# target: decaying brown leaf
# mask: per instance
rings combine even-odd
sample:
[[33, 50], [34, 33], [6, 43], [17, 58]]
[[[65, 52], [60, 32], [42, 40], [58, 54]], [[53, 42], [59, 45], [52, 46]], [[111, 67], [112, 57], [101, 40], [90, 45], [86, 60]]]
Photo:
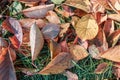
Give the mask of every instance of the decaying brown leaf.
[[70, 53], [64, 52], [59, 53], [54, 59], [51, 60], [51, 61], [48, 65], [39, 72], [39, 74], [47, 75], [50, 74], [56, 74], [64, 72], [66, 68], [67, 69], [70, 68], [72, 65], [71, 59], [72, 60]]
[[117, 45], [117, 46], [110, 48], [106, 51], [102, 53], [101, 52], [101, 57], [112, 61], [115, 62], [120, 62], [120, 45]]
[[23, 10], [23, 14], [27, 17], [32, 18], [36, 18], [36, 19], [40, 18], [44, 18], [46, 15], [48, 11], [53, 10], [54, 6], [54, 4], [51, 4], [47, 5], [41, 5], [29, 8]]
[[69, 71], [66, 71], [63, 75], [67, 77], [67, 80], [78, 80], [78, 78], [77, 74], [73, 73]]
[[53, 11], [48, 11], [46, 17], [46, 18], [50, 23], [59, 24], [60, 22], [60, 20], [56, 13]]
[[50, 23], [46, 24], [42, 29], [42, 32], [45, 39], [52, 39], [56, 38], [60, 31], [60, 26], [56, 24]]
[[106, 68], [107, 70], [108, 64], [105, 62], [101, 63], [97, 66], [97, 67], [94, 72], [97, 74], [100, 74], [104, 72], [105, 70]]
[[78, 61], [83, 59], [87, 57], [88, 55], [87, 50], [81, 46], [79, 45], [71, 45], [70, 48], [70, 52], [72, 56], [73, 60]]
[[44, 41], [42, 33], [39, 29], [37, 25], [36, 24], [35, 22], [31, 27], [30, 30], [30, 44], [31, 48], [32, 60], [34, 61], [38, 56], [40, 52], [43, 47], [44, 43]]
[[76, 25], [76, 33], [80, 39], [84, 40], [82, 41], [86, 40], [89, 40], [95, 38], [96, 34], [97, 36], [98, 30], [98, 26], [95, 20], [92, 16], [93, 15], [88, 14], [84, 16], [80, 19], [79, 20]]
[[61, 51], [61, 47], [60, 44], [59, 44], [56, 42], [52, 40], [50, 40], [50, 50], [51, 56], [51, 60], [55, 58]]
[[[11, 57], [8, 51], [8, 49], [4, 49], [4, 56], [3, 54], [4, 59], [0, 64], [0, 80], [17, 80], [16, 77], [14, 67], [12, 62]], [[0, 54], [1, 54], [1, 53], [0, 52]]]

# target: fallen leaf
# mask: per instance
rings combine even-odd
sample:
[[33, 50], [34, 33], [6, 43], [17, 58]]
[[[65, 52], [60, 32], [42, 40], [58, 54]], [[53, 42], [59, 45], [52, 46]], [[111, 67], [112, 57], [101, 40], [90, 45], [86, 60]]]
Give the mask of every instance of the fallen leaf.
[[51, 60], [55, 58], [61, 51], [61, 47], [60, 44], [59, 44], [56, 42], [52, 40], [50, 40], [50, 50], [51, 56]]
[[120, 29], [116, 30], [108, 37], [108, 39], [109, 45], [113, 47], [116, 45], [120, 37]]
[[35, 22], [31, 27], [30, 30], [30, 44], [31, 48], [32, 60], [33, 61], [37, 58], [40, 52], [43, 47], [44, 43], [44, 41], [42, 33], [39, 29], [37, 25], [36, 24]]
[[60, 31], [60, 26], [56, 24], [50, 23], [46, 24], [42, 29], [42, 32], [45, 39], [52, 39], [56, 38]]
[[66, 2], [64, 4], [77, 8], [82, 10], [88, 13], [91, 11], [90, 5], [91, 7], [91, 5], [89, 0], [83, 0], [85, 1], [81, 0], [66, 0]]
[[61, 51], [62, 52], [69, 52], [69, 48], [67, 43], [66, 40], [61, 42], [60, 41]]
[[70, 47], [70, 52], [72, 56], [73, 60], [78, 61], [83, 59], [87, 57], [88, 55], [88, 53], [86, 49], [79, 45], [70, 45], [69, 49]]
[[66, 0], [50, 0], [55, 4], [60, 4], [64, 1]]
[[15, 36], [18, 41], [18, 44], [16, 48], [19, 48], [22, 43], [22, 42], [23, 37], [22, 28], [19, 22], [17, 22], [19, 21], [13, 18], [8, 18], [2, 22], [2, 24], [3, 28], [14, 34], [14, 38]]
[[14, 68], [13, 63], [11, 59], [11, 57], [9, 53], [8, 54], [8, 49], [6, 49], [5, 52], [6, 54], [4, 56], [4, 60], [3, 60], [1, 64], [0, 62], [0, 80], [17, 80], [16, 77]]
[[3, 38], [1, 36], [0, 39], [0, 47], [7, 47], [8, 45], [7, 41]]
[[94, 45], [90, 45], [88, 48], [89, 54], [90, 54], [92, 58], [99, 59], [100, 59], [99, 53], [100, 55], [100, 53], [97, 47], [95, 46], [97, 45], [92, 44]]
[[22, 27], [27, 28], [29, 29], [32, 25], [32, 24], [36, 22], [37, 26], [40, 28], [41, 28], [46, 24], [44, 20], [40, 19], [34, 19], [27, 18], [23, 19], [20, 19], [19, 21]]
[[64, 52], [59, 53], [54, 59], [51, 60], [51, 61], [48, 65], [39, 72], [39, 74], [45, 75], [52, 74], [56, 74], [64, 72], [66, 68], [67, 69], [70, 68], [72, 65], [71, 59], [72, 60], [70, 53]]
[[38, 18], [36, 19], [40, 18], [44, 18], [46, 15], [48, 11], [53, 10], [54, 6], [54, 4], [51, 4], [47, 5], [41, 5], [29, 8], [23, 10], [23, 14], [27, 17], [32, 18]]
[[89, 40], [95, 38], [96, 34], [97, 36], [98, 30], [98, 26], [95, 20], [92, 16], [93, 15], [88, 14], [84, 16], [80, 19], [79, 20], [76, 25], [75, 31], [76, 29], [76, 35], [77, 33], [78, 37], [84, 41], [85, 40]]
[[101, 54], [101, 58], [104, 58], [110, 60], [114, 62], [120, 62], [120, 45], [117, 45], [117, 46], [110, 48], [106, 51], [102, 53]]
[[48, 11], [46, 17], [46, 18], [50, 23], [59, 24], [60, 22], [60, 20], [56, 13], [53, 11]]
[[114, 31], [114, 21], [110, 19], [108, 19], [107, 21], [106, 19], [103, 29], [104, 31], [107, 38], [111, 33], [115, 32]]
[[104, 62], [102, 63], [100, 63], [97, 67], [94, 72], [97, 74], [101, 74], [104, 73], [104, 72], [107, 68], [108, 67], [108, 63]]
[[65, 71], [63, 75], [67, 77], [67, 80], [78, 80], [78, 78], [77, 74], [73, 73], [69, 71], [66, 71], [66, 73]]
[[110, 19], [120, 22], [120, 14], [109, 14], [108, 17]]

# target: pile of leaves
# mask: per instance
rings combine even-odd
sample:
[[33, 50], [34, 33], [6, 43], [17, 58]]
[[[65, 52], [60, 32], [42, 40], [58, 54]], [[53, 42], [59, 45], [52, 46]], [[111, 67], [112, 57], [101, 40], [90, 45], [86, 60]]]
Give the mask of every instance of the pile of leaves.
[[[4, 0], [9, 3], [10, 3], [10, 8], [8, 9], [12, 12], [6, 12], [6, 11], [0, 15], [1, 21], [2, 19], [0, 30], [0, 80], [16, 80], [15, 68], [20, 70], [24, 73], [28, 75], [40, 74], [45, 75], [53, 74], [57, 74], [61, 73], [68, 77], [68, 80], [78, 80], [78, 76], [75, 74], [67, 70], [75, 66], [74, 65], [73, 62], [77, 63], [79, 61], [89, 56], [97, 60], [105, 59], [109, 60], [114, 63], [113, 64], [113, 68], [112, 66], [113, 72], [117, 78], [120, 78], [120, 22], [120, 0], [20, 0], [16, 1], [8, 0]], [[40, 69], [34, 64], [36, 60], [40, 57], [42, 57], [41, 52], [41, 51], [46, 44], [49, 49], [50, 53], [49, 63], [46, 66], [43, 62], [44, 67], [45, 66], [43, 69]], [[29, 69], [25, 68], [20, 65], [15, 67], [13, 62], [14, 62], [18, 60], [17, 54], [21, 54], [25, 57], [30, 57], [31, 59], [31, 63], [34, 67], [34, 71], [29, 71]], [[108, 67], [108, 63], [104, 62], [97, 66], [94, 72], [94, 73], [99, 74], [103, 73], [107, 68]], [[18, 19], [17, 15], [21, 15], [20, 19], [19, 17]], [[2, 6], [6, 6], [3, 3]], [[21, 6], [24, 5], [24, 7]]]

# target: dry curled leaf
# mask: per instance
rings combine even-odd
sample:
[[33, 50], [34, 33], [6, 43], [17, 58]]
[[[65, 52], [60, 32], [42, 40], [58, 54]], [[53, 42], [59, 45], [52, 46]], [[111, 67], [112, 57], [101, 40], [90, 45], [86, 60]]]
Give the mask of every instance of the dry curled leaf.
[[54, 4], [51, 4], [47, 5], [41, 5], [29, 8], [23, 10], [23, 14], [27, 17], [32, 18], [38, 18], [36, 19], [40, 18], [44, 18], [46, 15], [48, 11], [53, 10], [54, 6]]
[[62, 52], [58, 54], [55, 58], [51, 60], [51, 62], [38, 73], [41, 74], [45, 75], [52, 74], [56, 74], [64, 72], [66, 68], [67, 69], [70, 68], [72, 65], [71, 59], [72, 60], [70, 53], [64, 52]]
[[0, 63], [0, 80], [17, 80], [16, 77], [14, 68], [13, 63], [11, 59], [11, 57], [8, 51], [8, 49], [5, 49], [4, 52], [5, 53], [3, 57], [4, 57], [4, 61], [3, 59], [2, 63]]
[[102, 62], [104, 63], [100, 63], [97, 67], [94, 72], [97, 74], [101, 74], [102, 73], [107, 69], [108, 65], [106, 62]]
[[76, 25], [76, 28], [75, 28], [77, 36], [84, 41], [85, 40], [90, 40], [94, 38], [95, 38], [96, 34], [97, 36], [98, 30], [98, 26], [95, 20], [92, 16], [93, 15], [88, 14], [84, 16], [80, 19], [79, 20]]
[[60, 20], [56, 13], [53, 11], [48, 11], [46, 17], [46, 18], [50, 23], [59, 24], [60, 22]]
[[56, 38], [60, 31], [60, 26], [56, 24], [50, 23], [46, 24], [42, 29], [42, 32], [45, 39], [52, 39]]
[[87, 57], [88, 55], [88, 53], [86, 49], [79, 45], [70, 45], [70, 52], [72, 56], [73, 60], [78, 61], [83, 59]]
[[40, 52], [43, 47], [44, 43], [44, 41], [42, 33], [36, 24], [35, 22], [31, 27], [30, 30], [30, 44], [31, 48], [32, 60], [34, 61], [38, 56]]
[[117, 45], [117, 46], [110, 48], [106, 51], [102, 53], [101, 52], [101, 57], [112, 61], [115, 62], [120, 62], [120, 45]]

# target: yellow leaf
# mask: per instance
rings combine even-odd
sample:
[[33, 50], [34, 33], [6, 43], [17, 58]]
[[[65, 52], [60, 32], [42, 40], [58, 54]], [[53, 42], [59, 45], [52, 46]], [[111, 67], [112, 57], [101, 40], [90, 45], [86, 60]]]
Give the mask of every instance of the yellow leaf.
[[92, 39], [97, 35], [98, 31], [98, 26], [95, 20], [92, 16], [92, 15], [89, 14], [84, 16], [77, 22], [76, 27], [76, 33], [80, 39], [84, 40], [82, 41], [87, 40], [91, 40]]

